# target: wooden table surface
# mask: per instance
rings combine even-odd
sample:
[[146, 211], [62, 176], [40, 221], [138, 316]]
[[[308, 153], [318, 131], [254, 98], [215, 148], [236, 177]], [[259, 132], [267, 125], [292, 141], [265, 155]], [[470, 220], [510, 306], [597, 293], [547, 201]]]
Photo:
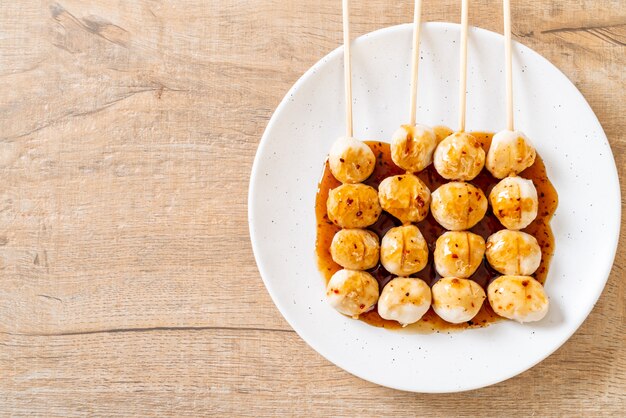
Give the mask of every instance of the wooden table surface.
[[[247, 221], [247, 190], [253, 157], [268, 119], [286, 91], [307, 68], [341, 43], [341, 13], [339, 0], [175, 1], [146, 0], [42, 1], [2, 2], [0, 14], [0, 415], [73, 415], [366, 416], [530, 416], [623, 416], [626, 409], [625, 284], [626, 252], [620, 249], [607, 287], [589, 318], [565, 345], [540, 365], [502, 384], [462, 394], [426, 395], [397, 392], [360, 380], [327, 362], [295, 334], [274, 306], [260, 279], [251, 250]], [[594, 109], [611, 143], [621, 177], [626, 165], [626, 1], [513, 0], [513, 37], [551, 60], [576, 84]], [[383, 0], [352, 1], [353, 35], [412, 20], [412, 2]], [[502, 21], [499, 1], [473, 0], [469, 23], [500, 32]], [[424, 5], [425, 20], [459, 21], [459, 1], [427, 0]]]

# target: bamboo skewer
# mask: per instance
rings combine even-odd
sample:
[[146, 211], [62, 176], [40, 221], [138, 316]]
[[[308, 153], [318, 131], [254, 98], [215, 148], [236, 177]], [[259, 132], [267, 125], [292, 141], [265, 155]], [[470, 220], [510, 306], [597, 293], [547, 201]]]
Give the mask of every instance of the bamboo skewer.
[[350, 34], [349, 27], [349, 0], [343, 0], [342, 4], [343, 14], [343, 31], [344, 53], [344, 77], [345, 97], [346, 137], [352, 137], [353, 135], [352, 98], [351, 67]]
[[412, 69], [410, 89], [411, 89], [410, 100], [410, 125], [414, 126], [416, 122], [416, 113], [417, 91], [418, 75], [419, 53], [419, 47], [421, 24], [422, 4], [422, 0], [415, 0], [414, 15], [414, 20], [412, 52]]
[[469, 0], [462, 0], [461, 34], [460, 55], [460, 72], [459, 95], [459, 132], [465, 132], [466, 107], [466, 90], [467, 68], [467, 49], [468, 27], [468, 18]]
[[505, 60], [506, 82], [506, 92], [507, 102], [506, 106], [507, 118], [507, 129], [513, 132], [514, 128], [513, 101], [512, 74], [512, 51], [511, 28], [510, 0], [503, 0], [504, 29], [505, 43]]

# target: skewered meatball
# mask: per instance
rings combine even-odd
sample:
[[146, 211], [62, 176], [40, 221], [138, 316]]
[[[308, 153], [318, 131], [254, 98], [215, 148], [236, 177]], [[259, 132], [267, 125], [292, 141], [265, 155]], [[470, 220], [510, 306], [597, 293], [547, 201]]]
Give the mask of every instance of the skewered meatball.
[[451, 182], [441, 186], [432, 193], [431, 210], [434, 217], [440, 225], [449, 230], [463, 230], [471, 228], [479, 222], [485, 215], [488, 205], [487, 200], [482, 190], [470, 184], [462, 182]]
[[379, 197], [379, 201], [383, 209], [404, 223], [418, 222], [424, 219], [428, 213], [431, 197], [430, 191], [423, 181], [411, 174], [386, 177], [380, 184], [378, 193]]
[[428, 166], [432, 161], [432, 156], [437, 144], [435, 133], [431, 128], [419, 124], [414, 126], [408, 125], [402, 125], [393, 135], [391, 142], [391, 156], [394, 163], [398, 166], [410, 172], [419, 172]]
[[376, 222], [381, 212], [381, 208], [378, 199], [378, 195], [375, 189], [369, 186], [361, 184], [344, 184], [328, 192], [327, 208], [328, 218], [337, 225], [343, 228], [364, 228], [371, 225]]
[[506, 318], [515, 320], [521, 323], [538, 321], [546, 316], [549, 306], [549, 302], [543, 287], [540, 283], [530, 276], [509, 276], [505, 275], [498, 278], [491, 283], [488, 287], [488, 296], [490, 305], [497, 314]]
[[540, 247], [536, 239], [532, 235], [518, 231], [502, 230], [495, 233], [488, 238], [486, 245], [486, 254], [488, 262], [494, 269], [503, 274], [508, 275], [523, 275], [527, 276], [532, 274], [536, 271], [540, 264], [542, 255]]
[[538, 197], [536, 189], [532, 181], [518, 177], [507, 177], [494, 186], [489, 196], [494, 214], [507, 229], [518, 230], [526, 227], [536, 218], [538, 210]]
[[428, 310], [431, 304], [431, 292], [430, 288], [423, 280], [414, 278], [405, 278], [399, 277], [393, 279], [384, 287], [378, 302], [378, 312], [381, 317], [388, 320], [395, 320], [403, 326], [417, 322]]
[[360, 270], [366, 270], [372, 268], [378, 263], [379, 257], [379, 239], [377, 235], [371, 231], [360, 229], [342, 229], [335, 234], [332, 241], [330, 249], [332, 259], [338, 264], [347, 269]]
[[343, 269], [338, 271], [333, 275], [328, 283], [326, 293], [327, 299], [331, 306], [341, 313], [352, 317], [356, 319], [361, 314], [369, 311], [373, 308], [377, 301], [379, 296], [379, 290], [378, 283], [374, 277], [367, 272]]
[[348, 137], [339, 137], [333, 144], [329, 153], [329, 165], [331, 172], [335, 178], [343, 183], [358, 183], [363, 181], [371, 175], [375, 167], [376, 159], [375, 155], [368, 145], [354, 138]]
[[443, 140], [438, 146], [434, 154], [434, 164], [435, 168], [440, 175], [446, 179], [453, 180], [460, 180], [465, 181], [474, 179], [481, 171], [485, 163], [485, 153], [479, 141], [471, 135], [465, 132], [456, 132]]
[[486, 298], [484, 290], [478, 284], [471, 280], [451, 277], [441, 279], [432, 287], [433, 309], [444, 320], [451, 323], [460, 323], [469, 321], [478, 313], [483, 303]]
[[434, 254], [434, 261], [437, 272], [444, 277], [448, 277], [469, 278], [476, 271], [483, 259], [485, 251], [485, 241], [481, 236], [465, 231], [460, 232], [452, 231], [443, 234], [437, 239]]
[[486, 158], [486, 169], [495, 177], [501, 179], [510, 175], [518, 174], [533, 164], [536, 157], [536, 151], [529, 139], [521, 131], [514, 131], [504, 130], [494, 135], [488, 152]]
[[398, 276], [407, 276], [420, 271], [425, 267], [428, 260], [428, 246], [419, 228], [413, 225], [402, 226], [391, 228], [382, 239], [381, 244], [381, 252], [380, 256], [381, 262], [387, 271]]

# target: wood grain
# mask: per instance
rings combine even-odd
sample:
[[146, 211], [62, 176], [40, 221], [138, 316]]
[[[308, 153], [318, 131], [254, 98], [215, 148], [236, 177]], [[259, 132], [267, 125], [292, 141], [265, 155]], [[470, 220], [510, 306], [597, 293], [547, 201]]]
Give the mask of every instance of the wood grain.
[[[461, 394], [435, 396], [403, 393], [364, 382], [335, 367], [309, 348], [282, 319], [261, 283], [248, 240], [246, 196], [251, 165], [261, 135], [272, 112], [292, 83], [313, 63], [341, 43], [341, 9], [338, 1], [227, 0], [172, 2], [156, 0], [29, 1], [3, 2], [0, 11], [0, 362], [0, 415], [79, 416], [171, 415], [268, 416], [318, 415], [323, 416], [622, 416], [626, 407], [625, 284], [626, 252], [620, 248], [609, 282], [592, 314], [570, 341], [540, 365], [500, 385]], [[610, 140], [621, 178], [626, 165], [626, 73], [626, 4], [622, 1], [513, 1], [513, 37], [547, 57], [575, 83], [594, 109]], [[352, 35], [411, 21], [412, 2], [375, 0], [352, 3]], [[471, 3], [470, 24], [501, 32], [502, 20], [500, 2], [476, 0]], [[429, 0], [424, 2], [424, 20], [459, 21], [459, 1]]]

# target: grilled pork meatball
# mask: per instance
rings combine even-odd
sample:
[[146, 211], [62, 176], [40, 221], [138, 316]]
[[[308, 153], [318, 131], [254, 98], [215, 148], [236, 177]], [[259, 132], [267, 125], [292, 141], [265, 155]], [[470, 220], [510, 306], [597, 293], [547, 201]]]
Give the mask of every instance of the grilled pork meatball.
[[463, 230], [471, 228], [479, 222], [485, 215], [488, 205], [487, 200], [482, 190], [468, 183], [460, 182], [451, 182], [441, 186], [432, 193], [431, 206], [431, 211], [434, 217], [440, 225], [449, 230]]
[[473, 233], [465, 231], [450, 231], [443, 234], [437, 239], [434, 254], [434, 261], [437, 272], [443, 277], [448, 277], [469, 278], [476, 271], [483, 259], [485, 251], [485, 242], [482, 237]]
[[499, 179], [518, 174], [533, 164], [536, 157], [536, 152], [530, 140], [521, 131], [513, 131], [505, 130], [497, 133], [493, 136], [490, 148], [487, 154], [485, 164], [488, 171], [495, 177]]
[[529, 276], [520, 276], [506, 275], [498, 278], [491, 283], [488, 287], [488, 296], [490, 304], [495, 313], [506, 318], [514, 320], [521, 323], [538, 321], [544, 318], [547, 313], [549, 306], [549, 302], [543, 286], [533, 278]]
[[327, 203], [327, 213], [330, 220], [337, 225], [343, 228], [364, 228], [371, 225], [376, 222], [381, 212], [381, 208], [378, 199], [378, 194], [374, 188], [363, 184], [343, 184], [329, 192]]
[[489, 196], [490, 203], [494, 214], [507, 229], [516, 230], [522, 229], [529, 225], [536, 218], [538, 211], [538, 197], [536, 189], [532, 181], [518, 177], [507, 177], [494, 186]]
[[403, 326], [419, 321], [428, 310], [431, 304], [431, 289], [423, 280], [415, 278], [406, 278], [398, 277], [391, 280], [383, 289], [378, 302], [378, 312], [381, 317], [388, 320], [395, 320]]
[[432, 163], [432, 156], [437, 144], [436, 136], [432, 128], [419, 124], [414, 126], [408, 125], [403, 125], [393, 134], [390, 145], [391, 151], [391, 156], [394, 163], [401, 168], [413, 173], [421, 171]]
[[333, 144], [329, 153], [329, 164], [330, 170], [334, 177], [343, 183], [358, 183], [363, 181], [371, 175], [375, 167], [376, 159], [375, 155], [368, 145], [354, 138], [348, 137], [339, 137]]
[[342, 314], [350, 316], [356, 319], [360, 314], [370, 311], [377, 302], [379, 295], [379, 290], [378, 283], [372, 275], [366, 272], [353, 270], [344, 269], [338, 271], [333, 275], [328, 283], [326, 293], [327, 299], [331, 306]]
[[347, 269], [360, 270], [366, 270], [374, 267], [378, 263], [379, 257], [379, 239], [377, 235], [370, 231], [362, 229], [342, 229], [335, 234], [332, 241], [330, 249], [332, 259], [338, 264]]
[[502, 274], [509, 275], [522, 275], [527, 276], [532, 274], [536, 271], [540, 264], [542, 256], [541, 249], [536, 239], [531, 235], [520, 231], [502, 230], [491, 235], [488, 239], [486, 245], [486, 256], [489, 263], [494, 269]]
[[419, 272], [426, 266], [428, 259], [428, 247], [426, 242], [418, 227], [414, 225], [407, 225], [391, 228], [382, 239], [380, 259], [386, 270], [393, 274], [400, 276], [407, 276]]
[[481, 171], [485, 163], [485, 153], [480, 142], [473, 136], [465, 132], [456, 132], [443, 140], [437, 147], [434, 154], [434, 164], [435, 168], [440, 175], [446, 179], [465, 181], [474, 179]]
[[423, 181], [414, 175], [410, 174], [404, 174], [385, 178], [380, 184], [378, 192], [379, 200], [382, 209], [386, 211], [404, 223], [418, 222], [422, 220], [427, 216], [431, 199], [430, 191]]
[[432, 287], [433, 307], [434, 311], [444, 320], [451, 323], [460, 323], [469, 321], [478, 313], [483, 303], [486, 298], [484, 290], [478, 284], [471, 280], [451, 277], [441, 279]]

